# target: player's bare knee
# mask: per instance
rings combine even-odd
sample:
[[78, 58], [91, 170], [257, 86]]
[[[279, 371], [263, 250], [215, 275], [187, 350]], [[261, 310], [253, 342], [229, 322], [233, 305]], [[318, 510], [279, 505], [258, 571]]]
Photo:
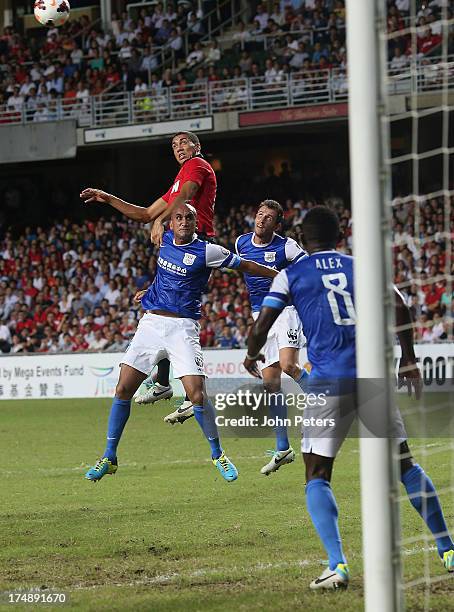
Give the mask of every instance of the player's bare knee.
[[298, 378], [299, 372], [299, 366], [296, 364], [292, 362], [285, 361], [281, 363], [281, 365], [282, 371], [289, 376], [294, 379]]
[[117, 384], [115, 391], [115, 396], [120, 399], [124, 400], [128, 400], [132, 398], [134, 394], [135, 390], [136, 389], [132, 389], [128, 384], [126, 384], [120, 380]]
[[306, 481], [308, 482], [315, 479], [321, 479], [326, 480], [329, 482], [331, 478], [331, 470], [328, 466], [318, 465], [310, 468], [306, 467]]
[[196, 406], [203, 406], [204, 404], [204, 394], [202, 389], [191, 389], [191, 390], [187, 392], [188, 397], [192, 404]]
[[333, 463], [334, 460], [332, 458], [315, 455], [311, 453], [303, 453], [303, 457], [306, 469], [306, 482], [316, 479], [323, 479], [329, 482], [331, 478]]

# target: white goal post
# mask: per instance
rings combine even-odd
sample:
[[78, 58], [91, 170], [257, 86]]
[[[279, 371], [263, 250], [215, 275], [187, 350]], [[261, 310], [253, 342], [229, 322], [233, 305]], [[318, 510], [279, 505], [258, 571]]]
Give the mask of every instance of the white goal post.
[[[357, 379], [384, 381], [382, 393], [374, 399], [377, 409], [390, 415], [391, 383], [388, 349], [391, 345], [389, 332], [392, 322], [390, 306], [391, 267], [385, 247], [387, 242], [385, 234], [389, 229], [386, 217], [385, 196], [386, 182], [382, 174], [381, 157], [385, 135], [381, 128], [380, 111], [382, 107], [381, 88], [382, 57], [377, 29], [377, 21], [384, 19], [386, 0], [347, 0], [347, 46], [349, 89], [349, 129], [353, 235], [353, 253], [355, 257], [355, 303], [357, 315]], [[366, 612], [394, 612], [399, 609], [397, 582], [399, 573], [399, 557], [393, 552], [394, 532], [396, 525], [391, 494], [395, 485], [389, 439], [366, 436], [363, 426], [360, 431], [360, 457], [364, 587]], [[360, 391], [368, 385], [359, 385], [360, 404], [367, 400]]]
[[[443, 539], [453, 533], [454, 485], [454, 418], [452, 414], [454, 370], [451, 366], [442, 371], [447, 385], [437, 397], [431, 397], [427, 386], [419, 402], [399, 402], [395, 394], [395, 372], [392, 356], [396, 330], [392, 295], [394, 280], [413, 316], [416, 340], [431, 348], [453, 346], [454, 215], [454, 4], [452, 0], [410, 1], [397, 17], [395, 8], [387, 15], [387, 0], [346, 0], [349, 91], [349, 128], [357, 341], [357, 370], [360, 405], [359, 414], [368, 417], [370, 409], [384, 418], [379, 432], [368, 432], [364, 426], [360, 427], [360, 458], [365, 612], [398, 612], [404, 609], [404, 595], [409, 602], [417, 597], [424, 612], [441, 608], [444, 594], [452, 584], [452, 574], [447, 572]], [[426, 518], [417, 525], [411, 522], [408, 489], [404, 494], [398, 482], [399, 451], [389, 432], [394, 403], [401, 404], [409, 436], [418, 439], [415, 460], [433, 471], [437, 499], [445, 510], [446, 526], [436, 533], [437, 525]], [[363, 381], [380, 380], [380, 394], [368, 402], [368, 387]], [[422, 516], [431, 495], [421, 488]], [[420, 366], [426, 384], [428, 362], [422, 358]], [[402, 505], [404, 519], [400, 535], [399, 517]]]

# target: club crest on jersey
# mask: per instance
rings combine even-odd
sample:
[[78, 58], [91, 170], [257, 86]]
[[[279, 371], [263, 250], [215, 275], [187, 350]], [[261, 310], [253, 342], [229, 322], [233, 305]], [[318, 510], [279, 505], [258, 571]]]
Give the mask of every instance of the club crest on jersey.
[[192, 265], [196, 259], [196, 255], [195, 254], [185, 253], [184, 257], [183, 258], [183, 263], [186, 265]]
[[264, 258], [265, 262], [272, 263], [270, 262], [275, 262], [276, 258], [276, 252], [265, 252], [264, 254]]

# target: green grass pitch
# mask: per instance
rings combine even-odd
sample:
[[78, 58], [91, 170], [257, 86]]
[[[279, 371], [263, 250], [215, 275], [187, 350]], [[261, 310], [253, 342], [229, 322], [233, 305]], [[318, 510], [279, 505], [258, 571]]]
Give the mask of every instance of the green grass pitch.
[[[266, 448], [272, 448], [272, 440], [224, 438], [224, 447], [239, 469], [240, 477], [235, 483], [225, 483], [209, 460], [209, 449], [194, 420], [172, 427], [161, 421], [173, 403], [134, 407], [119, 450], [120, 471], [94, 485], [83, 479], [84, 472], [103, 450], [110, 400], [1, 401], [0, 405], [0, 513], [0, 591], [44, 586], [69, 593], [70, 604], [62, 608], [75, 610], [220, 611], [292, 610], [357, 612], [363, 609], [360, 503], [357, 440], [348, 440], [339, 455], [332, 484], [340, 509], [340, 526], [353, 579], [347, 593], [310, 593], [308, 582], [321, 573], [324, 554], [307, 515], [304, 500], [304, 474], [301, 459], [266, 478], [259, 474]], [[452, 609], [454, 578], [433, 584], [426, 600], [423, 586], [409, 590], [406, 597], [408, 611], [422, 611], [426, 601], [432, 610]], [[420, 577], [426, 569], [432, 577], [445, 575], [434, 551], [424, 552], [424, 542], [404, 548], [404, 574], [407, 581]], [[423, 465], [440, 489], [450, 486], [453, 457], [441, 451], [447, 440], [430, 439], [432, 452]], [[426, 534], [425, 526], [407, 502], [402, 511], [403, 537]], [[449, 525], [454, 526], [454, 506], [452, 492], [441, 495]], [[416, 458], [423, 441], [417, 439], [412, 445]], [[0, 609], [31, 609], [4, 605]]]

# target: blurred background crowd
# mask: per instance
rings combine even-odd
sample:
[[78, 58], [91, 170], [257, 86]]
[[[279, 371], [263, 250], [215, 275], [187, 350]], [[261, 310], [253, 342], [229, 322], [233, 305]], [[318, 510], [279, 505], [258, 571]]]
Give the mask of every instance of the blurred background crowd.
[[[7, 232], [0, 244], [0, 348], [3, 352], [124, 351], [135, 330], [142, 308], [133, 302], [133, 294], [151, 284], [156, 271], [156, 255], [149, 241], [149, 228], [109, 214], [110, 208], [100, 220], [76, 224], [67, 219], [48, 227], [28, 227], [18, 237]], [[453, 300], [452, 287], [447, 286], [448, 262], [446, 252], [446, 229], [448, 221], [442, 199], [432, 199], [424, 202], [394, 201], [394, 258], [395, 280], [412, 311], [416, 326], [417, 342], [452, 341]], [[201, 322], [201, 342], [204, 347], [244, 348], [252, 320], [247, 290], [241, 275], [233, 271], [214, 270], [203, 298], [203, 316]], [[322, 203], [335, 209], [340, 217], [342, 236], [337, 248], [346, 253], [351, 253], [351, 212], [338, 197], [324, 202], [313, 200], [288, 200], [283, 203], [285, 211], [282, 232], [301, 242], [301, 221], [312, 206]], [[241, 234], [252, 230], [258, 202], [241, 205], [216, 218], [217, 242], [233, 250], [236, 238]], [[454, 206], [451, 206], [451, 241], [454, 237]], [[433, 240], [425, 239], [430, 234]]]
[[[42, 121], [56, 119], [58, 99], [68, 111], [87, 108], [90, 96], [103, 96], [112, 92], [129, 91], [139, 98], [147, 91], [152, 96], [158, 96], [169, 87], [176, 87], [182, 95], [189, 85], [248, 77], [255, 78], [264, 77], [267, 85], [279, 83], [290, 73], [297, 73], [315, 83], [332, 67], [346, 72], [345, 25], [345, 0], [302, 0], [266, 2], [250, 2], [248, 14], [238, 13], [235, 1], [220, 4], [213, 1], [185, 2], [154, 3], [114, 15], [109, 29], [103, 28], [99, 20], [93, 22], [86, 16], [71, 20], [63, 27], [33, 32], [22, 32], [12, 27], [6, 27], [0, 38], [0, 120], [4, 123], [14, 120], [24, 109], [28, 120]], [[410, 0], [389, 1], [388, 30], [403, 33], [389, 38], [389, 60], [393, 71], [405, 70], [412, 58], [423, 59], [441, 52], [440, 1], [419, 2], [418, 35], [415, 45], [406, 29]]]
[[[176, 87], [183, 97], [188, 84], [246, 77], [262, 79], [270, 89], [289, 73], [318, 74], [331, 68], [346, 70], [344, 0], [306, 0], [250, 2], [248, 13], [237, 17], [238, 2], [184, 1], [152, 4], [114, 15], [109, 30], [85, 16], [70, 21], [62, 28], [26, 33], [15, 26], [5, 28], [0, 38], [0, 122], [6, 123], [17, 113], [26, 112], [28, 120], [52, 120], [58, 100], [71, 107], [88, 105], [90, 96], [102, 96], [115, 91], [128, 91], [139, 98], [145, 91], [157, 95], [168, 87]], [[53, 190], [59, 179], [53, 176], [50, 186], [26, 190], [22, 196], [9, 176], [0, 217], [0, 350], [4, 353], [124, 350], [135, 330], [141, 310], [132, 300], [135, 293], [150, 284], [156, 271], [156, 258], [147, 228], [112, 215], [109, 208], [81, 222], [72, 196]], [[441, 198], [413, 200], [396, 198], [393, 203], [394, 263], [395, 279], [413, 313], [417, 342], [453, 341], [453, 291], [448, 279], [453, 277], [454, 263], [448, 256], [447, 242], [454, 237], [454, 201]], [[254, 169], [244, 175], [235, 169], [235, 181], [217, 168], [219, 187], [217, 241], [232, 250], [237, 236], [253, 229], [255, 210], [261, 199], [268, 197], [280, 200], [286, 212], [281, 232], [301, 242], [301, 220], [314, 204], [326, 204], [339, 213], [342, 233], [338, 249], [351, 253], [351, 217], [344, 186], [348, 184], [346, 163], [340, 158], [328, 164], [317, 163], [312, 150], [306, 155], [300, 176], [284, 161], [278, 174], [272, 164], [261, 177]], [[219, 270], [213, 272], [204, 298], [201, 338], [203, 347], [244, 348], [252, 320], [248, 296], [241, 274]], [[442, 0], [418, 1], [418, 29], [416, 41], [407, 34], [410, 0], [388, 0], [389, 61], [392, 71], [404, 70], [412, 60], [423, 61], [440, 53]], [[42, 191], [55, 220], [51, 226], [43, 217]], [[29, 227], [19, 226], [24, 218], [31, 219]], [[449, 0], [448, 17], [452, 17], [453, 0]], [[32, 225], [41, 214], [42, 226]], [[306, 136], [306, 146], [310, 148], [310, 136]]]

